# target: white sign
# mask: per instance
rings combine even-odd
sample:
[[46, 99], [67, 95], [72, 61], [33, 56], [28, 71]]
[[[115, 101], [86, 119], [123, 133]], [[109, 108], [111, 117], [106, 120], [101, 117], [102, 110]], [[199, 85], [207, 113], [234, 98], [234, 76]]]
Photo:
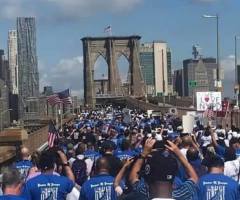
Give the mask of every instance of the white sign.
[[193, 116], [189, 115], [184, 115], [182, 116], [183, 132], [186, 133], [192, 133], [194, 127], [195, 121]]
[[147, 114], [149, 118], [152, 114], [153, 110], [147, 110]]
[[197, 92], [197, 111], [204, 111], [208, 109], [210, 107], [212, 107], [214, 111], [221, 111], [222, 109], [222, 103], [221, 92]]

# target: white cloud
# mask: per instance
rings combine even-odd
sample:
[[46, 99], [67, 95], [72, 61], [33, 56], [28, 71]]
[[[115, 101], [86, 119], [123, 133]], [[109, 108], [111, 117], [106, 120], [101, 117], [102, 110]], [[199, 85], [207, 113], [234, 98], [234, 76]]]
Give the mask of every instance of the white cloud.
[[231, 54], [232, 55], [229, 55], [225, 58], [221, 60], [221, 66], [224, 70], [226, 73], [231, 72], [235, 69], [235, 56]]
[[143, 1], [144, 0], [39, 0], [35, 1], [31, 0], [1, 0], [0, 13], [0, 18], [10, 19], [14, 19], [18, 16], [37, 16], [38, 18], [42, 18], [50, 20], [54, 20], [58, 19], [62, 20], [67, 19], [80, 19], [78, 18], [94, 15], [101, 12], [108, 13], [116, 13], [125, 12], [130, 10]]
[[33, 6], [32, 1], [30, 0], [1, 0], [0, 13], [1, 20], [2, 19], [14, 19], [19, 16], [35, 16], [36, 14], [36, 10], [35, 12], [36, 6]]
[[70, 91], [72, 96], [74, 96], [83, 97], [84, 91], [82, 87], [81, 89], [77, 90], [72, 90]]
[[83, 96], [83, 59], [82, 55], [77, 57], [69, 58], [60, 60], [58, 64], [54, 67], [50, 67], [40, 62], [39, 66], [40, 78], [40, 89], [42, 90], [43, 86], [49, 85], [53, 86], [54, 91], [60, 91], [65, 89], [70, 88], [73, 95]]

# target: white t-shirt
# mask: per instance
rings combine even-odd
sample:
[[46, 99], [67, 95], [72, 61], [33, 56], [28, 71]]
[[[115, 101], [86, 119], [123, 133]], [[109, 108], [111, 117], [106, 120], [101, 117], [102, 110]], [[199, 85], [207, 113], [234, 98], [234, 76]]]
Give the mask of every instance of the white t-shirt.
[[71, 157], [68, 161], [71, 167], [72, 167], [73, 162], [76, 160], [75, 158]]
[[73, 187], [72, 191], [67, 195], [66, 200], [78, 200], [80, 195], [80, 191], [75, 187]]
[[228, 161], [224, 163], [224, 175], [228, 176], [228, 177], [232, 178], [236, 181], [238, 181], [238, 177], [240, 166], [240, 158], [237, 159], [232, 161]]
[[180, 149], [181, 153], [184, 155], [185, 159], [187, 154], [188, 149], [184, 148]]
[[[86, 168], [87, 168], [86, 171], [87, 175], [89, 176], [92, 170], [93, 164], [95, 162], [90, 159], [88, 157], [86, 160], [85, 158]], [[84, 158], [84, 155], [77, 155], [77, 158], [81, 160], [85, 159]]]
[[74, 132], [74, 137], [73, 135], [74, 140], [77, 140], [79, 136], [79, 132], [75, 131], [77, 132]]

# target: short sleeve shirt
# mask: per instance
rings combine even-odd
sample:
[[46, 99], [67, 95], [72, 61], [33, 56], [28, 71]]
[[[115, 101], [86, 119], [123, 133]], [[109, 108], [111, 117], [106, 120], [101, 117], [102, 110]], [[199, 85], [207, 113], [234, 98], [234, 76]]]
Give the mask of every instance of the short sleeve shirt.
[[82, 187], [80, 192], [80, 196], [79, 200], [117, 200], [117, 195], [114, 189], [114, 184], [113, 186], [114, 181], [114, 177], [111, 176], [107, 174], [103, 174], [92, 177], [90, 180], [89, 180], [84, 183]]
[[240, 199], [239, 190], [239, 186], [237, 182], [230, 178], [222, 174], [207, 174], [200, 178], [198, 185], [198, 198], [202, 200], [217, 200], [221, 199], [230, 200], [236, 200]]
[[47, 199], [62, 200], [66, 199], [67, 194], [71, 192], [74, 186], [74, 182], [67, 178], [68, 177], [54, 175], [52, 174], [42, 174], [40, 175], [35, 177], [26, 182], [23, 189], [22, 196], [28, 200], [43, 200]]
[[[196, 195], [197, 190], [196, 186], [194, 182], [190, 180], [188, 180], [184, 182], [178, 187], [173, 189], [172, 195], [172, 199], [173, 198], [177, 200], [192, 200], [194, 196], [195, 193]], [[140, 193], [146, 197], [148, 200], [149, 196], [149, 188], [147, 184], [145, 183], [144, 179], [140, 179], [140, 180], [134, 183], [133, 186], [133, 191], [136, 192]]]
[[134, 152], [129, 150], [130, 151], [121, 151], [116, 154], [116, 158], [117, 156], [121, 161], [124, 160], [134, 157], [135, 153], [134, 155]]
[[28, 160], [24, 160], [17, 162], [15, 165], [15, 166], [18, 170], [23, 178], [25, 179], [28, 175], [28, 173], [30, 169], [32, 166], [32, 162]]

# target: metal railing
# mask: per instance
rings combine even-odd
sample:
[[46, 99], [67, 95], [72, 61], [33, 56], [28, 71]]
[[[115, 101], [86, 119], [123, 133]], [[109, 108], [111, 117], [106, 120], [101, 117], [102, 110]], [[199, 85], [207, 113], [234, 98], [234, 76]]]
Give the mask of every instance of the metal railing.
[[114, 94], [96, 94], [96, 98], [101, 98], [99, 97], [106, 98], [111, 98], [120, 97], [124, 97], [124, 95], [122, 94], [112, 95]]

